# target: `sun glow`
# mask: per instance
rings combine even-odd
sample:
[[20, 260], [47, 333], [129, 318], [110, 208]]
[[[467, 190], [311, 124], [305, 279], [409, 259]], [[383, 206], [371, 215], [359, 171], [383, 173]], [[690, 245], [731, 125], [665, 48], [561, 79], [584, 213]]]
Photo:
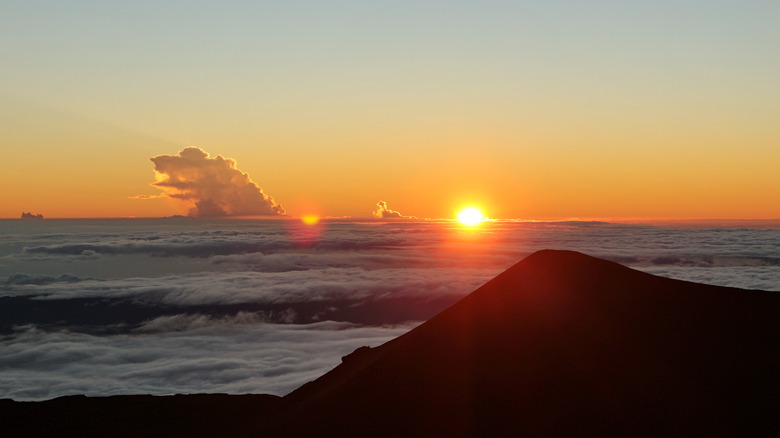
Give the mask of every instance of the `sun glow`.
[[469, 226], [474, 226], [479, 224], [486, 219], [485, 218], [482, 212], [477, 208], [473, 207], [469, 207], [460, 211], [457, 215], [457, 219], [463, 224]]
[[315, 225], [319, 222], [320, 218], [318, 216], [314, 215], [305, 215], [301, 217], [301, 220], [304, 224], [309, 225]]

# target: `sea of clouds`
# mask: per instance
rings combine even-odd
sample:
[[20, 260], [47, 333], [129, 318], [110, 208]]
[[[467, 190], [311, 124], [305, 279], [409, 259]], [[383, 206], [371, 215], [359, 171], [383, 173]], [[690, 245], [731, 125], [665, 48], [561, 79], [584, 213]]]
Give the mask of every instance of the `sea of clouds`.
[[287, 219], [271, 220], [170, 218], [127, 220], [0, 220], [0, 398], [39, 400], [64, 395], [163, 394], [211, 392], [284, 394], [338, 365], [341, 357], [364, 345], [375, 346], [404, 333], [536, 250], [551, 248], [577, 250], [652, 273], [685, 280], [752, 289], [780, 290], [780, 230], [768, 228], [675, 228], [588, 222], [489, 222], [472, 229], [447, 221], [322, 221], [313, 226]]

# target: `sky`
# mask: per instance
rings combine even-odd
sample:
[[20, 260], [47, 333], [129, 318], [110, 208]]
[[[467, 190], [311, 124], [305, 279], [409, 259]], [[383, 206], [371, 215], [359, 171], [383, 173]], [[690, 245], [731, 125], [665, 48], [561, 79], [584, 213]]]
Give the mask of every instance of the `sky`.
[[[778, 164], [780, 160], [780, 56], [779, 2], [767, 0], [549, 1], [227, 1], [4, 1], [0, 2], [0, 218], [14, 218], [26, 211], [56, 217], [144, 217], [271, 210], [273, 214], [370, 217], [382, 200], [388, 210], [420, 218], [450, 218], [464, 205], [477, 205], [491, 218], [780, 218]], [[214, 186], [192, 189], [180, 174], [155, 174], [155, 157], [176, 157], [188, 147], [199, 148], [211, 161], [223, 156], [236, 172], [197, 173], [205, 176], [233, 175], [242, 185], [218, 190], [223, 197], [240, 191], [257, 202], [245, 208], [201, 196]]]

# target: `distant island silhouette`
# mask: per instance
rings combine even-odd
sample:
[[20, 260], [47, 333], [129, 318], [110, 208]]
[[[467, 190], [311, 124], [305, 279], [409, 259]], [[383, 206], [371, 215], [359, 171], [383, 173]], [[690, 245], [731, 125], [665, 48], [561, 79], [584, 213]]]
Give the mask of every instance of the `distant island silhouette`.
[[150, 436], [387, 437], [660, 436], [769, 436], [780, 432], [776, 403], [780, 390], [778, 347], [780, 343], [780, 293], [730, 288], [662, 278], [576, 252], [547, 250], [532, 254], [447, 309], [411, 331], [376, 348], [360, 347], [330, 372], [283, 397], [263, 395], [228, 396], [224, 395], [84, 397], [75, 395], [42, 402], [0, 401], [0, 436]]
[[31, 219], [35, 220], [44, 219], [44, 216], [41, 214], [34, 214], [31, 212], [22, 212], [20, 219]]

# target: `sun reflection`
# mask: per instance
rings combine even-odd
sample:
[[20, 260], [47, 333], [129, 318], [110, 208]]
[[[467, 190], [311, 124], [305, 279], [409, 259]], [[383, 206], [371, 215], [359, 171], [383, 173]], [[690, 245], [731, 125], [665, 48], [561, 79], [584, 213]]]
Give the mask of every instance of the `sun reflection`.
[[475, 226], [479, 224], [485, 220], [483, 213], [478, 208], [474, 207], [467, 207], [460, 211], [457, 215], [457, 219], [463, 224], [469, 226]]
[[287, 234], [291, 240], [296, 246], [305, 248], [316, 246], [320, 241], [325, 230], [325, 223], [321, 221], [320, 216], [313, 214], [308, 214], [298, 217], [299, 220], [285, 221]]

